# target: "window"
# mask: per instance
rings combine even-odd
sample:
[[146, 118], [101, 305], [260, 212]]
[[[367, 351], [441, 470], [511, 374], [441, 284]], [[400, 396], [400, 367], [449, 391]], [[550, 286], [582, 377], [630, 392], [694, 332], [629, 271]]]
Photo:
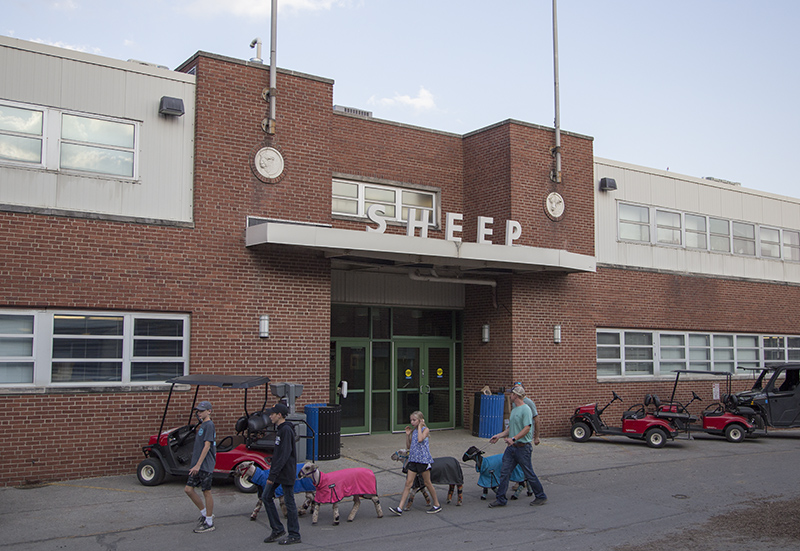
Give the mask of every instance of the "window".
[[44, 148], [43, 147], [44, 111], [0, 104], [0, 159], [29, 164], [42, 164]]
[[723, 252], [730, 252], [730, 234], [729, 221], [715, 218], [709, 218], [710, 242], [710, 247], [712, 251]]
[[690, 214], [686, 214], [685, 217], [686, 239], [686, 248], [707, 249], [707, 231], [706, 218], [703, 216], [699, 216]]
[[665, 372], [683, 369], [686, 369], [686, 353], [685, 340], [686, 336], [682, 334], [662, 334], [660, 337], [660, 371]]
[[622, 375], [620, 340], [620, 332], [607, 332], [597, 331], [597, 366], [598, 376], [617, 376]]
[[93, 118], [65, 113], [62, 118], [60, 154], [60, 168], [120, 176], [130, 178], [134, 176], [134, 148], [135, 126], [131, 124]]
[[0, 384], [13, 383], [33, 383], [34, 358], [33, 353], [34, 317], [30, 315], [12, 315], [0, 314]]
[[657, 242], [665, 244], [678, 245], [682, 245], [681, 232], [681, 217], [680, 213], [658, 210], [656, 212]]
[[633, 241], [650, 242], [650, 226], [649, 209], [645, 207], [630, 205], [621, 203], [619, 206], [619, 235], [620, 239]]
[[735, 254], [755, 256], [756, 252], [755, 237], [755, 225], [738, 222], [733, 222], [733, 250]]
[[777, 229], [760, 227], [759, 231], [760, 239], [760, 253], [762, 257], [773, 258], [781, 258], [781, 250], [780, 231]]
[[138, 178], [136, 154], [139, 124], [135, 122], [101, 117], [49, 108], [17, 104], [0, 103], [0, 161], [37, 166], [54, 171], [82, 172], [131, 179]]
[[783, 337], [771, 336], [763, 336], [764, 359], [768, 362], [772, 362], [785, 361], [784, 341]]
[[[787, 260], [800, 262], [800, 231], [775, 228], [748, 223], [666, 210], [650, 207], [619, 203], [618, 208], [619, 240], [644, 242], [662, 245], [683, 246], [687, 249], [693, 249], [750, 256], [767, 259]], [[655, 239], [651, 240], [651, 226], [655, 232]], [[655, 224], [651, 224], [651, 210], [654, 217]]]
[[784, 230], [783, 233], [783, 254], [785, 260], [800, 261], [800, 232]]
[[760, 359], [759, 340], [758, 336], [752, 335], [736, 335], [736, 341], [737, 367], [756, 368], [760, 366]]
[[171, 377], [186, 374], [188, 366], [188, 316], [150, 315], [128, 313], [120, 314], [37, 311], [0, 314], [0, 384], [33, 384], [37, 386], [64, 385], [96, 385], [162, 382]]
[[427, 215], [430, 225], [435, 226], [437, 219], [437, 213], [436, 193], [427, 191], [367, 183], [334, 179], [332, 186], [332, 214], [366, 218], [368, 209], [373, 205], [380, 205], [383, 209], [382, 217], [398, 222], [407, 222], [409, 209], [416, 209], [415, 220], [421, 220]]
[[784, 336], [741, 334], [702, 333], [694, 332], [624, 330], [612, 329], [597, 329], [597, 377], [608, 377], [631, 376], [638, 377], [650, 375], [671, 377], [675, 370], [684, 369], [740, 374], [739, 368], [762, 368], [770, 362], [791, 361], [800, 361], [800, 336]]

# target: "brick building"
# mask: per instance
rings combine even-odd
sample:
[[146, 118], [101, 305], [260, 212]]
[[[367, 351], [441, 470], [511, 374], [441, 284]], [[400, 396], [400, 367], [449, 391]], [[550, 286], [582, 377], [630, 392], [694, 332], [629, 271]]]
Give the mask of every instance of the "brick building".
[[[299, 404], [340, 401], [343, 434], [402, 431], [410, 412], [421, 408], [433, 429], [469, 426], [469, 397], [486, 385], [496, 390], [522, 380], [541, 409], [545, 436], [565, 435], [574, 406], [617, 392], [631, 397], [668, 389], [675, 367], [737, 371], [800, 353], [800, 327], [791, 315], [800, 284], [800, 202], [713, 181], [675, 175], [593, 157], [591, 137], [562, 132], [562, 182], [552, 181], [554, 129], [513, 120], [459, 135], [374, 119], [367, 112], [333, 107], [333, 80], [278, 69], [275, 133], [268, 133], [268, 66], [199, 52], [175, 72], [0, 37], [0, 195], [0, 425], [8, 443], [0, 463], [0, 484], [11, 484], [133, 471], [147, 437], [157, 429], [169, 377], [189, 373], [258, 375], [305, 385]], [[240, 403], [223, 392], [209, 392], [220, 427], [240, 416]], [[348, 382], [348, 398], [336, 396], [341, 380]], [[260, 320], [268, 321], [268, 334], [259, 334]], [[708, 394], [714, 381], [697, 381]]]

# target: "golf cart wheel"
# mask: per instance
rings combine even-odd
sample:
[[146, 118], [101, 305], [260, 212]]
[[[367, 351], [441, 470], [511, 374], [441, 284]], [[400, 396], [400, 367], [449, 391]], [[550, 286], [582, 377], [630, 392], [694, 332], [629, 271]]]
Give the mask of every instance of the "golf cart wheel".
[[258, 492], [259, 487], [250, 480], [244, 480], [241, 476], [234, 475], [234, 483], [236, 487], [240, 492], [245, 493], [254, 493]]
[[746, 434], [742, 426], [737, 423], [732, 423], [725, 428], [725, 438], [730, 442], [737, 443], [742, 442], [745, 438]]
[[572, 425], [571, 431], [571, 438], [576, 442], [585, 442], [590, 438], [592, 433], [590, 427], [586, 423], [582, 422], [577, 422]]
[[137, 476], [140, 483], [146, 486], [155, 486], [162, 483], [165, 475], [165, 471], [161, 462], [158, 458], [146, 458], [137, 466]]
[[652, 448], [662, 448], [666, 443], [667, 439], [667, 435], [662, 429], [658, 428], [650, 428], [645, 434], [645, 439], [648, 446]]

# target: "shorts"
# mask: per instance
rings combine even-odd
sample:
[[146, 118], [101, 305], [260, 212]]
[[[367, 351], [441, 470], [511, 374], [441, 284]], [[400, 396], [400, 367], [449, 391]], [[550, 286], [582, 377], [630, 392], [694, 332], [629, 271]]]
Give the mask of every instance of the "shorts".
[[203, 492], [211, 490], [213, 475], [213, 473], [205, 471], [199, 471], [197, 475], [189, 475], [186, 485], [192, 487], [199, 487]]
[[408, 462], [407, 469], [410, 471], [418, 473], [422, 473], [430, 469], [431, 469], [431, 465], [426, 463]]

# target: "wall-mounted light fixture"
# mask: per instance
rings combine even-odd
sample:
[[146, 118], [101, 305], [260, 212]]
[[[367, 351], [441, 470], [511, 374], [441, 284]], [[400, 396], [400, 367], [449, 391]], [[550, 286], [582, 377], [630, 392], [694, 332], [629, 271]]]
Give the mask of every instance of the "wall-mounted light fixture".
[[490, 340], [490, 328], [489, 324], [484, 324], [481, 329], [481, 341], [484, 343], [488, 343]]
[[553, 335], [553, 342], [556, 343], [561, 343], [561, 325], [556, 325], [554, 326]]
[[613, 178], [609, 178], [601, 178], [599, 187], [600, 191], [608, 192], [609, 191], [613, 191], [617, 190], [617, 183]]
[[269, 315], [262, 315], [259, 319], [259, 337], [264, 338], [269, 338]]
[[183, 101], [181, 98], [176, 98], [167, 96], [163, 96], [160, 101], [159, 113], [166, 116], [174, 116], [181, 117], [185, 112]]

